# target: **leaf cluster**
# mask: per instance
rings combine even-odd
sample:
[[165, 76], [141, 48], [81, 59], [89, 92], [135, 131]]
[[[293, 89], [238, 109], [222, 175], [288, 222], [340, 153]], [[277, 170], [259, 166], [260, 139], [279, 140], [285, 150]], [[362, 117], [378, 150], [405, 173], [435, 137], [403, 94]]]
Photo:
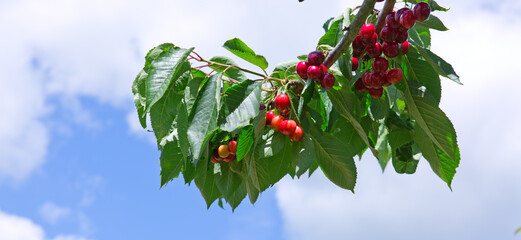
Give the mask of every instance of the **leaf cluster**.
[[[319, 168], [331, 182], [344, 189], [354, 191], [357, 175], [355, 159], [360, 159], [366, 151], [378, 160], [383, 172], [390, 160], [395, 171], [401, 174], [414, 174], [421, 157], [425, 158], [435, 173], [450, 186], [460, 161], [456, 132], [450, 120], [439, 107], [441, 96], [441, 77], [460, 83], [459, 78], [450, 64], [431, 51], [431, 30], [443, 31], [448, 30], [439, 19], [431, 15], [430, 19], [413, 27], [409, 32], [410, 53], [390, 59], [390, 66], [404, 69], [405, 81], [387, 88], [382, 98], [375, 99], [354, 90], [354, 84], [370, 67], [370, 61], [353, 72], [351, 68], [351, 49], [347, 50], [329, 70], [337, 79], [334, 88], [326, 92], [310, 80], [304, 82], [295, 72], [296, 60], [277, 65], [271, 74], [267, 74], [268, 63], [264, 57], [257, 54], [237, 37], [226, 42], [223, 47], [235, 55], [260, 68], [261, 74], [238, 66], [231, 58], [220, 56], [205, 60], [190, 48], [183, 48], [166, 42], [150, 50], [145, 59], [145, 65], [134, 81], [132, 89], [141, 127], [154, 131], [160, 152], [161, 186], [182, 175], [186, 184], [196, 183], [209, 208], [217, 200], [222, 208], [224, 199], [234, 210], [247, 195], [251, 203], [255, 203], [261, 193], [289, 174], [292, 178], [311, 174]], [[277, 94], [286, 92], [291, 98], [290, 117], [301, 125], [305, 133], [301, 141], [293, 142], [287, 137], [265, 125], [266, 110], [259, 110], [259, 104], [269, 104]], [[329, 19], [324, 25], [325, 34], [319, 40], [316, 48], [328, 52], [338, 44], [355, 16], [349, 8], [340, 17]], [[213, 150], [232, 139], [237, 139], [237, 162], [214, 164], [210, 162]], [[437, 4], [434, 10], [447, 11]], [[377, 17], [371, 16], [367, 21], [375, 21]]]

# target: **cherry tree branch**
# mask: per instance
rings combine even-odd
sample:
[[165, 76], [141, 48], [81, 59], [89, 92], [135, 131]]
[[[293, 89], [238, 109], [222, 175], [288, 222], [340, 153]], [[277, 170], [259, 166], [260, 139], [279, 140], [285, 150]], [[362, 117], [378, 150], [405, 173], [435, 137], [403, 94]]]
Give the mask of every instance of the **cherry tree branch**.
[[386, 0], [383, 8], [378, 17], [376, 28], [376, 31], [379, 35], [381, 30], [385, 25], [385, 20], [387, 15], [393, 11], [396, 0]]
[[336, 60], [344, 53], [355, 38], [368, 17], [373, 11], [376, 1], [377, 0], [364, 0], [359, 10], [354, 19], [351, 23], [346, 32], [341, 40], [337, 45], [330, 53], [325, 60], [324, 64], [327, 68], [331, 67]]

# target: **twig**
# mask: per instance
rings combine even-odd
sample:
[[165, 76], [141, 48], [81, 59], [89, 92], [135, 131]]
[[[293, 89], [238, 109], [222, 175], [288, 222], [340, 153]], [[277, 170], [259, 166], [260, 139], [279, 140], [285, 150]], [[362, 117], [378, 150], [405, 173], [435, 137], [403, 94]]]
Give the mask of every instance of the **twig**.
[[376, 28], [376, 31], [379, 35], [381, 30], [384, 27], [385, 23], [386, 16], [393, 11], [396, 0], [386, 0], [383, 8], [378, 17]]
[[350, 26], [348, 31], [344, 34], [344, 36], [338, 44], [328, 56], [324, 62], [324, 64], [327, 68], [331, 67], [336, 60], [343, 54], [344, 54], [346, 50], [352, 42], [360, 30], [362, 26], [365, 22], [367, 18], [373, 11], [376, 1], [377, 0], [364, 0], [364, 1]]

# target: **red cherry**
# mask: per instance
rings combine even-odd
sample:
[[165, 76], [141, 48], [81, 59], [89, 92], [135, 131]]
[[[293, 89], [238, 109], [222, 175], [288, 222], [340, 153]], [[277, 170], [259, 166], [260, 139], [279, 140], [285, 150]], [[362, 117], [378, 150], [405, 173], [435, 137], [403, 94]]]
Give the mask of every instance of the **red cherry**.
[[233, 140], [228, 143], [228, 147], [230, 154], [236, 154], [237, 148], [237, 141]]
[[387, 87], [391, 85], [391, 83], [387, 81], [387, 75], [389, 71], [390, 70], [386, 70], [385, 73], [382, 74], [385, 76], [384, 79], [385, 80], [383, 84], [384, 87]]
[[401, 46], [402, 50], [402, 54], [406, 55], [405, 54], [409, 51], [409, 45], [408, 41], [404, 41], [406, 42], [403, 42]]
[[405, 8], [402, 8], [397, 11], [396, 10], [395, 17], [395, 21], [399, 23], [400, 16], [406, 11], [409, 10], [407, 7], [403, 7]]
[[386, 78], [386, 76], [384, 72], [374, 72], [372, 78], [373, 84], [373, 88], [381, 88], [387, 83]]
[[308, 56], [307, 61], [309, 65], [320, 66], [318, 65], [322, 64], [325, 59], [324, 53], [320, 51], [313, 51], [308, 54]]
[[397, 38], [396, 37], [396, 42], [401, 43], [405, 42], [408, 38], [408, 32], [406, 31], [402, 33], [399, 32]]
[[288, 95], [284, 94], [279, 94], [275, 99], [275, 107], [280, 111], [282, 111], [286, 109], [290, 106], [290, 99]]
[[357, 58], [355, 57], [353, 57], [352, 60], [352, 71], [354, 71], [358, 69], [358, 67], [359, 63]]
[[382, 53], [382, 47], [380, 43], [378, 41], [376, 44], [371, 47], [366, 48], [366, 51], [368, 55], [370, 58], [374, 58], [379, 57]]
[[295, 130], [294, 131], [290, 136], [291, 140], [295, 141], [296, 142], [300, 141], [302, 138], [304, 134], [304, 133], [303, 129], [299, 126], [296, 126]]
[[367, 91], [367, 89], [364, 84], [362, 80], [363, 79], [358, 79], [355, 83], [355, 87], [356, 91], [363, 93], [363, 92]]
[[309, 66], [307, 62], [306, 61], [302, 61], [298, 63], [296, 67], [297, 74], [304, 80], [306, 80], [308, 78], [307, 74], [307, 70]]
[[374, 45], [378, 40], [378, 35], [376, 33], [372, 33], [374, 34], [369, 38], [362, 41], [362, 43], [365, 45], [363, 46], [369, 47]]
[[322, 74], [327, 74], [328, 72], [328, 70], [326, 66], [322, 64], [318, 67], [321, 69]]
[[366, 88], [372, 88], [372, 86], [371, 82], [369, 78], [370, 78], [370, 73], [372, 72], [368, 72], [364, 73], [364, 74], [361, 79], [363, 84]]
[[398, 27], [398, 32], [401, 33], [409, 32], [407, 31], [409, 30], [400, 25], [399, 29]]
[[308, 67], [307, 74], [309, 78], [315, 81], [319, 81], [323, 76], [323, 74], [322, 70], [319, 66], [315, 66], [313, 65]]
[[323, 89], [328, 90], [332, 88], [334, 86], [335, 82], [335, 77], [331, 74], [327, 73], [320, 82]]
[[360, 36], [358, 35], [357, 35], [354, 40], [352, 44], [354, 50], [363, 50], [364, 48], [364, 46]]
[[267, 126], [271, 126], [271, 123], [274, 116], [275, 116], [274, 111], [268, 111], [266, 114], [266, 124]]
[[368, 39], [372, 37], [375, 32], [375, 27], [374, 25], [370, 23], [365, 23], [361, 28], [358, 35], [360, 35], [361, 40], [363, 41]]
[[219, 163], [220, 161], [216, 158], [213, 156], [212, 157], [211, 162], [215, 164]]
[[376, 57], [372, 64], [372, 69], [373, 67], [374, 72], [384, 72], [388, 69], [389, 65], [389, 63], [387, 59], [382, 57]]
[[364, 50], [358, 50], [354, 49], [353, 52], [353, 57], [357, 58], [361, 57], [364, 52]]
[[232, 162], [236, 160], [236, 155], [230, 155], [223, 160], [228, 163]]
[[259, 106], [259, 110], [263, 110], [266, 109], [266, 105], [264, 103], [260, 103]]
[[362, 80], [364, 84], [367, 89], [377, 88], [381, 86], [380, 85], [379, 81], [380, 81], [379, 77], [380, 76], [373, 72], [368, 72], [363, 76]]
[[382, 28], [380, 36], [383, 41], [386, 42], [391, 42], [396, 40], [398, 34], [399, 34], [397, 30], [388, 26], [386, 26]]
[[399, 20], [400, 25], [406, 29], [409, 29], [413, 27], [416, 20], [413, 11], [409, 10], [403, 12]]
[[403, 78], [404, 74], [402, 69], [398, 68], [396, 68], [389, 70], [386, 74], [386, 78], [387, 82], [392, 83], [390, 84], [395, 84], [400, 82]]
[[399, 55], [399, 44], [396, 42], [389, 42], [391, 43], [385, 42], [383, 45], [382, 49], [384, 54], [389, 58], [393, 58]]
[[284, 120], [279, 124], [278, 129], [282, 134], [286, 129], [287, 127], [287, 124], [288, 120]]
[[430, 6], [428, 3], [424, 2], [419, 2], [421, 3], [416, 4], [413, 9], [414, 15], [417, 21], [423, 22], [425, 20], [429, 17], [431, 10]]
[[372, 96], [370, 97], [377, 99], [377, 98], [381, 98], [383, 94], [383, 88], [373, 88], [368, 90], [370, 95]]
[[401, 25], [398, 23], [399, 22], [395, 20], [395, 16], [396, 12], [391, 12], [391, 13], [387, 15], [385, 21], [386, 19], [386, 25], [392, 28], [396, 28], [395, 29], [399, 27]]
[[279, 126], [279, 130], [280, 130], [282, 134], [290, 136], [294, 132], [297, 125], [295, 121], [293, 120], [284, 120]]
[[271, 122], [271, 127], [272, 125], [273, 130], [278, 131], [279, 131], [279, 127], [281, 123], [285, 120], [283, 116], [279, 115], [275, 115], [277, 116], [274, 116]]

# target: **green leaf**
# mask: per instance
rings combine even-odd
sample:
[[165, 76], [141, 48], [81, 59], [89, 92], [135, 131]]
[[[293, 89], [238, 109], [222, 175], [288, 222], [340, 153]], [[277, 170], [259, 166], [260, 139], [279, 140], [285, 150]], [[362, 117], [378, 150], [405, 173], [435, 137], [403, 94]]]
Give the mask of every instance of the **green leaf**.
[[302, 115], [304, 107], [305, 106], [308, 104], [312, 97], [315, 89], [315, 84], [312, 79], [308, 79], [305, 85], [300, 98], [298, 108], [298, 115], [297, 115], [299, 119], [303, 116]]
[[145, 81], [145, 89], [146, 95], [145, 108], [145, 112], [149, 112], [152, 106], [161, 99], [171, 84], [171, 83], [176, 81], [186, 72], [190, 70], [190, 64], [186, 60], [189, 54], [192, 52], [193, 48], [185, 49], [175, 46], [172, 44], [163, 44], [150, 51], [153, 53], [148, 56], [143, 70], [147, 73], [147, 77]]
[[338, 43], [342, 37], [341, 37], [339, 39], [339, 31], [341, 35], [342, 36], [343, 36], [342, 32], [343, 24], [343, 16], [334, 19], [333, 22], [330, 27], [327, 31], [320, 39], [317, 45], [327, 45], [333, 47], [335, 47]]
[[407, 65], [407, 74], [408, 80], [411, 80], [420, 83], [426, 87], [436, 100], [439, 104], [441, 97], [441, 81], [438, 74], [427, 61], [422, 60], [420, 55], [416, 51], [411, 48], [411, 50], [404, 58]]
[[[240, 71], [239, 69], [233, 68], [228, 68], [224, 74], [224, 75], [237, 81], [242, 82], [247, 80], [247, 77], [244, 72]], [[238, 65], [230, 58], [222, 56], [216, 56], [209, 60], [218, 63], [237, 67]], [[221, 72], [225, 70], [224, 68], [220, 68], [215, 71], [220, 72]], [[210, 68], [215, 69], [219, 66], [215, 65], [214, 65]]]
[[220, 104], [220, 94], [222, 73], [211, 76], [203, 86], [199, 92], [196, 100], [191, 110], [187, 133], [192, 152], [196, 160], [199, 158], [203, 143], [209, 134], [217, 128], [217, 110]]
[[437, 2], [433, 0], [429, 0], [429, 3], [431, 7], [431, 11], [442, 11], [446, 12], [450, 9], [442, 7], [437, 3]]
[[460, 161], [460, 156], [456, 133], [451, 122], [444, 112], [439, 108], [437, 103], [427, 90], [411, 82], [411, 86], [404, 84], [402, 88], [404, 93], [406, 103], [411, 115], [416, 122], [415, 131], [415, 140], [421, 149], [422, 154], [429, 162], [434, 172], [450, 186], [457, 167]]
[[289, 61], [278, 64], [275, 68], [270, 76], [275, 78], [284, 79], [300, 79], [296, 73], [296, 65], [297, 65], [299, 61], [293, 60]]
[[396, 172], [400, 174], [412, 174], [416, 172], [417, 166], [421, 157], [419, 149], [415, 149], [414, 144], [413, 146], [412, 142], [408, 144], [398, 148], [394, 152], [393, 160], [392, 162]]
[[[350, 26], [350, 21], [349, 17], [351, 13], [351, 9], [347, 9], [344, 14], [334, 19], [330, 27], [322, 37], [319, 41], [318, 46], [329, 46], [333, 48], [339, 44], [344, 35], [343, 28]], [[339, 57], [337, 62], [335, 63], [339, 70], [342, 72], [343, 76], [349, 80], [351, 80], [351, 47], [349, 47], [344, 54]]]
[[248, 128], [241, 129], [237, 142], [237, 150], [236, 155], [237, 161], [241, 161], [249, 152], [251, 149], [253, 145], [255, 140], [254, 133], [254, 128], [252, 127], [246, 127]]
[[444, 8], [438, 5], [438, 3], [434, 0], [427, 0], [429, 1], [421, 0], [409, 0], [409, 2], [416, 3], [414, 4], [421, 2], [428, 2], [431, 8], [431, 11], [442, 11], [446, 12], [450, 9]]
[[216, 200], [222, 196], [216, 184], [214, 173], [215, 169], [219, 164], [209, 164], [209, 159], [206, 157], [210, 156], [208, 145], [207, 144], [204, 150], [203, 159], [197, 162], [196, 170], [196, 176], [194, 180], [196, 185], [199, 189], [202, 195], [206, 202], [208, 209], [211, 205]]
[[253, 122], [255, 139], [258, 139], [266, 127], [266, 118], [267, 112], [266, 114], [266, 109], [260, 111], [258, 116], [254, 118]]
[[311, 166], [315, 159], [315, 150], [313, 141], [308, 133], [305, 133], [301, 141], [292, 143], [293, 149], [293, 156], [294, 162], [292, 167], [295, 171], [295, 174], [299, 177], [305, 173]]
[[340, 90], [336, 90], [332, 89], [327, 92], [332, 103], [337, 112], [351, 123], [359, 135], [369, 148], [375, 157], [378, 157], [378, 152], [371, 143], [357, 116], [361, 112], [360, 107], [357, 96], [346, 87]]
[[188, 114], [184, 100], [183, 100], [179, 106], [178, 109], [178, 114], [175, 124], [174, 122], [176, 129], [177, 127], [177, 133], [181, 150], [185, 158], [188, 157], [189, 143], [187, 132], [188, 130]]
[[420, 46], [416, 46], [419, 52], [438, 74], [451, 80], [461, 85], [463, 84], [460, 81], [459, 77], [456, 73], [451, 64], [447, 63], [446, 61], [429, 50], [425, 49]]
[[181, 171], [184, 164], [184, 157], [179, 146], [179, 143], [176, 138], [175, 141], [170, 142], [165, 145], [161, 153], [160, 160], [161, 174], [160, 172], [161, 178], [161, 187], [162, 187], [172, 180], [178, 177]]
[[389, 100], [387, 96], [384, 96], [378, 99], [371, 98], [371, 103], [370, 108], [371, 118], [374, 120], [380, 120], [385, 119], [389, 111], [390, 106], [389, 104]]
[[251, 204], [254, 204], [258, 198], [260, 193], [260, 192], [253, 183], [253, 180], [252, 180], [248, 178], [246, 181], [246, 190]]
[[260, 55], [258, 55], [241, 40], [237, 38], [235, 38], [225, 42], [223, 46], [225, 48], [237, 56], [263, 69], [265, 69], [268, 67], [268, 63], [264, 57]]
[[232, 162], [234, 163], [225, 164], [227, 163], [220, 164], [220, 173], [215, 174], [215, 178], [216, 184], [220, 191], [223, 195], [226, 201], [230, 200], [235, 192], [239, 187], [243, 181], [240, 175], [230, 169], [232, 164], [235, 165], [240, 163]]
[[425, 48], [430, 49], [431, 45], [431, 36], [429, 28], [416, 24], [408, 31], [409, 33], [409, 37], [412, 43], [416, 45], [419, 45]]
[[337, 138], [342, 141], [347, 151], [350, 151], [348, 156], [353, 157], [364, 150], [367, 146], [358, 133], [346, 118], [339, 118], [334, 124], [332, 128], [332, 134]]
[[197, 97], [199, 90], [205, 79], [200, 77], [196, 77], [194, 78], [188, 82], [186, 89], [185, 87], [184, 96], [184, 101], [186, 105], [186, 110], [189, 114], [190, 113], [194, 103], [197, 98]]
[[378, 132], [378, 136], [377, 141], [375, 147], [377, 149], [378, 153], [378, 161], [382, 169], [382, 173], [384, 171], [388, 163], [392, 156], [392, 149], [389, 143], [389, 132], [387, 128], [384, 124], [383, 124], [379, 126]]
[[332, 18], [328, 19], [323, 25], [323, 28], [325, 32], [327, 32], [331, 23], [334, 18]]
[[345, 189], [353, 191], [356, 183], [356, 179], [357, 175], [356, 170], [356, 166], [352, 157], [349, 157], [349, 153], [344, 145], [342, 141], [327, 133], [323, 133], [318, 129], [312, 126], [311, 132], [315, 147], [316, 158], [322, 170], [328, 179], [338, 186]]
[[[156, 103], [150, 110], [151, 123], [158, 143], [159, 144], [165, 136], [167, 136], [171, 131], [172, 125], [178, 114], [177, 110], [180, 103], [183, 98], [183, 92], [184, 88], [180, 87], [177, 92], [173, 85], [165, 92], [162, 98], [158, 101]], [[181, 76], [177, 82], [188, 82], [191, 77], [190, 72], [187, 72]]]
[[222, 130], [230, 132], [234, 131], [236, 129], [250, 124], [250, 120], [257, 116], [259, 113], [259, 104], [261, 96], [261, 83], [253, 81], [247, 80], [228, 89], [223, 96], [223, 103], [219, 115], [219, 126]]
[[515, 231], [515, 234], [517, 234], [521, 232], [521, 227], [519, 228]]
[[136, 77], [133, 83], [132, 87], [132, 91], [134, 95], [134, 101], [136, 109], [137, 109], [139, 121], [142, 127], [145, 129], [147, 128], [146, 117], [146, 92], [145, 85], [148, 75], [143, 69]]
[[435, 16], [431, 14], [428, 19], [422, 22], [417, 21], [416, 24], [429, 28], [441, 31], [445, 31], [449, 30], [443, 23], [440, 19]]
[[291, 169], [292, 156], [293, 151], [290, 145], [290, 141], [288, 137], [279, 133], [275, 133], [272, 129], [264, 133], [257, 144], [251, 163], [254, 167], [258, 181], [259, 189], [261, 192], [272, 186], [286, 175]]

